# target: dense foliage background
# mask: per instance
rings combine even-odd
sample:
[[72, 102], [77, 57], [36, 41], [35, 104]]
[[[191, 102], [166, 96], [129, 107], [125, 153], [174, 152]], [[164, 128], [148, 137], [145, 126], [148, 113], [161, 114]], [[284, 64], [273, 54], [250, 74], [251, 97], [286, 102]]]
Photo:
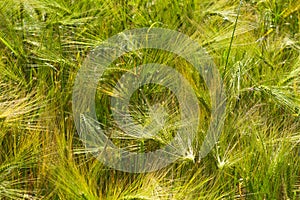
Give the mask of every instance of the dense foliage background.
[[[245, 0], [241, 2], [236, 0], [177, 0], [173, 1], [155, 0], [149, 2], [141, 0], [123, 0], [117, 1], [99, 0], [1, 0], [0, 7], [0, 199], [250, 199], [300, 199], [300, 22], [300, 0]], [[218, 143], [208, 156], [200, 160], [181, 159], [166, 168], [156, 172], [140, 174], [133, 174], [113, 170], [103, 165], [85, 151], [75, 129], [72, 114], [72, 89], [76, 74], [87, 54], [104, 40], [126, 29], [152, 26], [173, 29], [188, 35], [204, 47], [214, 60], [224, 81], [227, 94], [227, 105], [225, 126]], [[130, 66], [136, 58], [132, 54], [115, 62], [120, 69]], [[155, 59], [165, 62], [174, 60], [171, 55], [160, 53]], [[209, 99], [199, 93], [199, 98], [209, 114]], [[110, 90], [101, 89], [99, 97], [104, 105]], [[100, 106], [98, 110], [99, 116], [108, 116], [109, 112], [107, 106]], [[191, 81], [202, 81], [185, 72]], [[141, 146], [130, 144], [133, 149]], [[203, 121], [204, 129], [208, 125]], [[147, 148], [155, 144], [149, 143]], [[197, 82], [196, 87], [202, 84]]]

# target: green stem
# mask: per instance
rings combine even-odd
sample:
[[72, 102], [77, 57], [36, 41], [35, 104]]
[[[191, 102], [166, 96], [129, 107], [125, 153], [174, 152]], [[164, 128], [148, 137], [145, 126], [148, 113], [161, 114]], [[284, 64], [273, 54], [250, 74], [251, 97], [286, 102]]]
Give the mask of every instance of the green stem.
[[236, 29], [239, 15], [240, 15], [240, 11], [242, 3], [242, 0], [240, 0], [240, 3], [238, 9], [237, 16], [235, 21], [234, 28], [232, 34], [229, 48], [226, 60], [226, 63], [224, 69], [224, 74], [225, 74], [227, 66], [228, 66], [230, 52], [231, 52], [232, 45]]

